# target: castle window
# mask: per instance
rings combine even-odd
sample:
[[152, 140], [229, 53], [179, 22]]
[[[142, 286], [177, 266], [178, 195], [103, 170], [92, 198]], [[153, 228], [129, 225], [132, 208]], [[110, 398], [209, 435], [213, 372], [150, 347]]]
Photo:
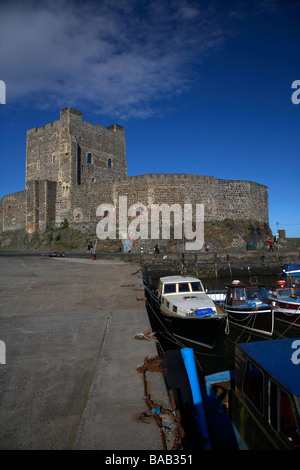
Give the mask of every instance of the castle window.
[[110, 157], [107, 162], [107, 165], [108, 169], [111, 169], [112, 165], [112, 161]]
[[92, 163], [92, 157], [91, 153], [88, 153], [87, 156], [87, 163], [90, 164]]
[[63, 196], [67, 196], [69, 192], [69, 186], [65, 185], [64, 186], [63, 184], [62, 191]]

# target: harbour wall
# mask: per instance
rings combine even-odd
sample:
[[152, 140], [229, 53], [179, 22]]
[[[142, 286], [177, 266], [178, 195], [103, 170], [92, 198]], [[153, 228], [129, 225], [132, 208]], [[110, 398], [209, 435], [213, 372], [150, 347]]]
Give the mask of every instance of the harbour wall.
[[[176, 253], [164, 254], [150, 254], [146, 253], [142, 254], [128, 253], [102, 253], [96, 255], [96, 259], [121, 259], [125, 261], [137, 263], [143, 266], [150, 266], [152, 272], [156, 272], [161, 275], [178, 274], [191, 274], [201, 278], [234, 278], [240, 276], [273, 276], [280, 275], [285, 264], [299, 262], [300, 258], [300, 251], [267, 252], [260, 250], [255, 252], [231, 253], [222, 253], [214, 252], [193, 254], [191, 253], [180, 254]], [[72, 257], [72, 254], [67, 255]], [[81, 256], [87, 256], [86, 254]]]

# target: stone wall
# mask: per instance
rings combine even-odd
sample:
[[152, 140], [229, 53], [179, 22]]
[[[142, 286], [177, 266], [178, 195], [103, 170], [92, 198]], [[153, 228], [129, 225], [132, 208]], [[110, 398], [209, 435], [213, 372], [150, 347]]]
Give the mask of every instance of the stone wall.
[[[143, 204], [149, 209], [151, 204], [180, 204], [183, 212], [183, 204], [193, 204], [193, 211], [195, 211], [195, 204], [204, 204], [204, 216], [206, 221], [210, 220], [239, 219], [246, 220], [250, 219], [260, 221], [268, 224], [268, 194], [267, 187], [259, 184], [246, 181], [230, 181], [217, 179], [211, 176], [192, 175], [151, 174], [147, 175], [134, 176], [100, 184], [87, 184], [81, 187], [73, 188], [70, 216], [72, 222], [97, 221], [96, 210], [99, 205], [105, 203], [112, 204], [118, 211], [119, 205], [119, 196], [127, 196], [128, 209], [131, 204]], [[151, 212], [147, 216], [151, 218]]]
[[127, 174], [126, 154], [125, 143], [124, 128], [115, 124], [104, 129], [99, 125], [94, 126], [88, 122], [79, 122], [75, 120], [71, 120], [70, 125], [70, 136], [72, 144], [72, 155], [75, 155], [77, 160], [74, 164], [74, 170], [77, 169], [77, 177], [73, 179], [73, 183], [82, 184], [118, 178], [126, 178]]
[[57, 184], [56, 182], [44, 180], [45, 181], [28, 181], [26, 187], [26, 229], [29, 234], [38, 231], [44, 231], [55, 225], [56, 215], [56, 201], [57, 199], [56, 194]]
[[82, 112], [71, 108], [66, 108], [60, 111], [60, 119], [39, 128], [34, 128], [27, 131], [26, 164], [26, 181], [41, 180], [49, 180], [59, 182], [63, 184], [79, 184], [102, 179], [113, 179], [117, 177], [127, 177], [127, 171], [124, 128], [115, 124], [104, 129], [101, 125], [93, 125], [88, 122], [82, 122]]
[[[228, 254], [224, 253], [194, 254], [188, 254], [186, 253], [184, 257], [180, 254], [169, 254], [166, 256], [163, 254], [116, 254], [96, 254], [97, 259], [120, 259], [126, 261], [134, 262], [147, 267], [153, 281], [157, 285], [159, 277], [178, 274], [195, 276], [201, 279], [216, 279], [220, 278], [233, 279], [239, 279], [239, 276], [247, 280], [251, 276], [265, 276], [269, 278], [271, 276], [278, 276], [282, 271], [284, 264], [299, 261], [299, 251], [293, 251], [281, 253], [270, 253], [266, 250], [253, 253], [246, 253], [238, 254], [232, 253]], [[210, 288], [206, 281], [205, 287]]]
[[26, 202], [26, 191], [20, 191], [3, 197], [0, 203], [1, 209], [1, 227], [2, 231], [17, 230], [25, 226]]
[[34, 128], [27, 131], [26, 156], [26, 182], [37, 180], [46, 180], [66, 182], [70, 183], [71, 175], [71, 164], [68, 126], [66, 122], [58, 120], [39, 128]]

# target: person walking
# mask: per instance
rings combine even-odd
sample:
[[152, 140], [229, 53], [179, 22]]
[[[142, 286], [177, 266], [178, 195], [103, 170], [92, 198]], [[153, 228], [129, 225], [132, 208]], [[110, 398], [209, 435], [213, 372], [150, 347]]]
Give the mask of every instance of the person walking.
[[154, 253], [157, 254], [161, 253], [160, 252], [158, 245], [156, 244], [154, 249]]

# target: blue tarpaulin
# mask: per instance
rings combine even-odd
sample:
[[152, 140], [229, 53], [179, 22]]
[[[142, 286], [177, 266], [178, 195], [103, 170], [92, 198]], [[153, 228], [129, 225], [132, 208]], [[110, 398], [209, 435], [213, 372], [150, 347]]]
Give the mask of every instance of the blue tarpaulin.
[[198, 316], [212, 315], [213, 313], [213, 312], [212, 308], [205, 308], [203, 309], [199, 309], [195, 310], [195, 315]]

